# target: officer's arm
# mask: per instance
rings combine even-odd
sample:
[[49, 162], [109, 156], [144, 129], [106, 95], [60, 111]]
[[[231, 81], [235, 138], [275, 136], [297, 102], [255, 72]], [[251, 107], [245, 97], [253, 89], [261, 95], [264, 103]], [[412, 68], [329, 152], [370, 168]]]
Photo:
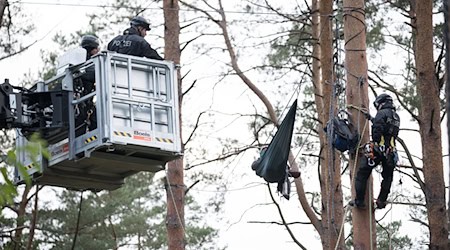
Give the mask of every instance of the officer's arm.
[[164, 60], [157, 52], [157, 51], [152, 48], [151, 48], [150, 44], [146, 43], [144, 46], [144, 57], [146, 57], [152, 59], [160, 60]]
[[95, 69], [94, 65], [90, 65], [92, 66], [87, 67], [84, 74], [81, 77], [82, 80], [84, 81], [93, 82], [91, 83], [95, 82]]
[[375, 117], [372, 121], [372, 138], [373, 142], [379, 143], [383, 134], [384, 126], [386, 125], [385, 122], [385, 116], [383, 111], [378, 111]]
[[107, 50], [113, 51], [114, 50], [113, 47], [113, 42], [116, 40], [114, 39], [112, 40], [108, 43]]

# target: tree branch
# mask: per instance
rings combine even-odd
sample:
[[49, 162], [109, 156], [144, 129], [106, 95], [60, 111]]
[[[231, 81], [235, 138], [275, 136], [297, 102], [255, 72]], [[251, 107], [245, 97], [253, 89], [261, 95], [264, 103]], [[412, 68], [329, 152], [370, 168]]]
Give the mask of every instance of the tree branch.
[[399, 137], [398, 136], [397, 141], [401, 144], [405, 151], [412, 167], [415, 175], [417, 179], [417, 181], [421, 188], [423, 193], [425, 194], [425, 185], [420, 176], [418, 170], [417, 166], [415, 164], [411, 154], [407, 146], [403, 140]]
[[187, 194], [189, 190], [193, 188], [196, 184], [200, 183], [200, 180], [196, 180], [195, 182], [188, 187], [187, 187], [185, 191], [185, 196]]
[[288, 225], [284, 217], [281, 209], [278, 203], [276, 202], [274, 197], [270, 188], [270, 186], [267, 182], [267, 185], [269, 193], [274, 205], [276, 206], [279, 214], [282, 221], [282, 224], [280, 225], [284, 225], [289, 234], [293, 240], [298, 246], [304, 250], [306, 250], [306, 248], [298, 241]]

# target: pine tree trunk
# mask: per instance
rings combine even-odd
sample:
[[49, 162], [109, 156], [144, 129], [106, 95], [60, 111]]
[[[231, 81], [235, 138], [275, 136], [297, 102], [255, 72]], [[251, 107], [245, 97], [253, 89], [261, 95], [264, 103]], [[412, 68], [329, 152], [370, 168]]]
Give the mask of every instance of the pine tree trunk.
[[[323, 249], [335, 249], [336, 244], [340, 244], [340, 248], [344, 248], [344, 243], [343, 238], [337, 243], [339, 232], [344, 215], [341, 184], [340, 163], [339, 157], [335, 152], [329, 139], [321, 128], [320, 131], [320, 138], [322, 150], [321, 153], [321, 179], [322, 209], [322, 222], [323, 230], [321, 237]], [[334, 86], [335, 82], [333, 60], [333, 33], [332, 31], [333, 1], [319, 1], [320, 19], [320, 32], [319, 36], [320, 52], [321, 76], [321, 82], [320, 86], [322, 101], [316, 103], [317, 109], [322, 126], [326, 126], [328, 120], [333, 117], [336, 111], [336, 99], [334, 96]]]
[[[343, 0], [344, 16], [345, 61], [347, 80], [346, 92], [347, 100], [347, 104], [362, 108], [368, 108], [368, 84], [367, 69], [366, 46], [365, 4], [364, 0]], [[376, 249], [376, 239], [375, 220], [369, 205], [373, 203], [370, 197], [372, 197], [372, 178], [369, 178], [365, 199], [367, 205], [366, 209], [353, 208], [352, 214], [353, 226], [354, 249]], [[369, 141], [369, 124], [362, 114], [357, 109], [351, 109], [348, 111], [352, 114], [352, 119], [359, 132], [362, 137], [362, 142]], [[355, 197], [354, 182], [354, 177], [358, 169], [362, 157], [364, 157], [359, 150], [358, 156], [354, 154], [350, 155], [350, 165], [352, 189], [352, 197]]]
[[[321, 79], [321, 48], [319, 40], [320, 36], [320, 17], [319, 0], [312, 0], [311, 9], [313, 13], [311, 22], [312, 30], [312, 37], [313, 41], [312, 56], [313, 57], [312, 64], [312, 79], [314, 91], [314, 95], [318, 118], [321, 123], [318, 129], [319, 133], [319, 137], [321, 148], [324, 148], [324, 143], [326, 139], [325, 135], [322, 129], [325, 123], [323, 111], [323, 99]], [[317, 230], [320, 236], [322, 244], [322, 248], [325, 249], [327, 248], [327, 240], [325, 228], [327, 225], [322, 220], [320, 226]], [[322, 167], [325, 161], [324, 159], [326, 154], [324, 150], [320, 150], [319, 160], [321, 165]], [[328, 197], [324, 193], [326, 189], [326, 185], [321, 179], [320, 184], [322, 197]], [[321, 170], [321, 176], [322, 174], [322, 168]]]
[[[186, 244], [184, 228], [185, 228], [184, 217], [184, 211], [185, 191], [184, 178], [183, 158], [181, 158], [168, 163], [167, 178], [167, 185], [166, 189], [167, 197], [167, 210], [166, 223], [168, 239], [168, 250], [184, 250]], [[165, 59], [173, 61], [176, 65], [180, 64], [181, 50], [180, 52], [179, 39], [180, 28], [179, 21], [179, 6], [177, 0], [164, 0], [163, 4], [165, 23], [165, 34], [164, 38], [165, 42]], [[177, 72], [179, 101], [180, 137], [181, 135], [181, 115], [182, 99], [180, 70], [178, 69]]]
[[420, 48], [415, 51], [417, 75], [417, 92], [421, 99], [419, 113], [419, 124], [422, 144], [423, 164], [423, 171], [425, 183], [425, 193], [430, 235], [430, 249], [448, 249], [448, 224], [443, 222], [448, 220], [445, 199], [445, 185], [443, 175], [442, 144], [440, 120], [440, 101], [439, 94], [440, 90], [435, 75], [433, 53], [433, 33], [432, 14], [433, 0], [421, 0], [416, 2], [416, 48]]
[[[446, 94], [446, 113], [449, 114], [450, 112], [450, 46], [449, 48], [450, 42], [450, 4], [448, 0], [444, 0], [444, 5], [443, 3], [444, 11], [445, 25], [444, 29], [445, 49], [446, 49], [445, 56], [445, 68], [446, 78], [445, 76], [446, 82], [445, 86]], [[450, 136], [447, 136], [447, 148], [448, 146], [447, 152], [450, 156]], [[447, 135], [450, 135], [450, 120], [447, 116]], [[449, 198], [447, 205], [447, 211], [448, 219], [450, 219], [450, 200]], [[450, 197], [450, 188], [447, 192]], [[446, 163], [450, 165], [450, 160]], [[448, 177], [450, 181], [450, 176], [448, 176]], [[447, 222], [450, 224], [450, 221]]]

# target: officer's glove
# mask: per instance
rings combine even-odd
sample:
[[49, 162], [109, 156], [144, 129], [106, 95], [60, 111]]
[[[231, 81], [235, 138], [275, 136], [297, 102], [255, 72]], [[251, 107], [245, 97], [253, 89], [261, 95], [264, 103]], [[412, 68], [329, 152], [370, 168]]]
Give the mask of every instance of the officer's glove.
[[373, 118], [371, 116], [369, 112], [363, 112], [364, 115], [367, 120], [372, 121]]

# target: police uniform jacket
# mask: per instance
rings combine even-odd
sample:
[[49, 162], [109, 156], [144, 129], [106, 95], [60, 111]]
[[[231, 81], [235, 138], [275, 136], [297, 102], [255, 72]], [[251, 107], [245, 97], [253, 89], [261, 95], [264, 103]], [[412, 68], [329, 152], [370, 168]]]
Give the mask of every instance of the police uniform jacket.
[[[392, 136], [395, 140], [398, 135], [400, 123], [400, 119], [392, 103], [388, 102], [389, 103], [385, 103], [377, 113], [375, 117], [372, 121], [372, 137], [373, 141], [380, 144], [383, 138], [386, 146], [389, 146]], [[394, 141], [394, 145], [390, 146], [396, 146]]]
[[144, 38], [140, 36], [137, 29], [133, 27], [130, 27], [123, 32], [123, 34], [116, 37], [109, 42], [107, 49], [111, 51], [114, 51], [119, 53], [150, 58], [151, 59], [164, 60], [150, 45]]

